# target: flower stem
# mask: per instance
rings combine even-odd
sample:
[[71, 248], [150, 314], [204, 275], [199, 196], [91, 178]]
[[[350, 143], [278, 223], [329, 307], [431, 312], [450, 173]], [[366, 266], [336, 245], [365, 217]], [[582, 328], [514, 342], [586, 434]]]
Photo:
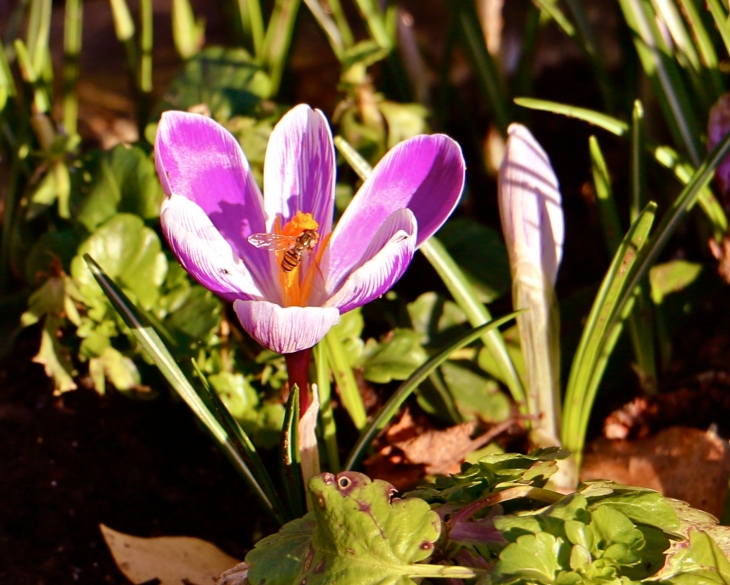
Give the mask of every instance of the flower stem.
[[289, 384], [292, 389], [295, 383], [300, 388], [300, 419], [309, 408], [310, 400], [308, 384], [309, 377], [308, 372], [312, 349], [309, 348], [295, 353], [285, 354], [288, 372]]

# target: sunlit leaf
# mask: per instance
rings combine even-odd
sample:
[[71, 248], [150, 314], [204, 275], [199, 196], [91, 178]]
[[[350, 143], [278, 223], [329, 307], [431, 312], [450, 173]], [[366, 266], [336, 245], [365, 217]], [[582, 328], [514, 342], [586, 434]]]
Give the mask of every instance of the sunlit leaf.
[[251, 565], [248, 576], [251, 585], [287, 585], [304, 582], [314, 585], [342, 583], [407, 585], [415, 583], [413, 578], [421, 576], [474, 576], [473, 572], [467, 569], [418, 564], [430, 556], [440, 532], [440, 520], [427, 503], [418, 498], [394, 499], [395, 488], [382, 480], [373, 480], [354, 472], [345, 472], [337, 475], [322, 474], [311, 479], [308, 486], [314, 505], [314, 512], [284, 527], [281, 533], [261, 540], [245, 559]]
[[385, 383], [395, 380], [404, 380], [429, 358], [420, 341], [420, 335], [415, 331], [408, 329], [395, 329], [386, 341], [378, 345], [374, 352], [367, 357], [364, 363], [364, 376], [367, 380], [378, 383]]
[[120, 533], [102, 524], [100, 528], [105, 541], [111, 552], [117, 565], [124, 575], [133, 583], [154, 582], [160, 585], [178, 585], [182, 583], [213, 583], [221, 573], [237, 564], [238, 560], [226, 554], [212, 544], [197, 538], [180, 536], [149, 538], [138, 537]]

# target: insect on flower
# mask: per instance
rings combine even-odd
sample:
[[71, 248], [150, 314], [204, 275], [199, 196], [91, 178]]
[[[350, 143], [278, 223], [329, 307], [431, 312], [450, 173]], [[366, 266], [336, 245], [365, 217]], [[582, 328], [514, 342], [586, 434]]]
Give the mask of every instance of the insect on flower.
[[267, 192], [263, 197], [237, 139], [212, 119], [186, 112], [164, 112], [155, 139], [155, 161], [166, 196], [161, 213], [161, 227], [180, 264], [199, 282], [232, 304], [244, 329], [259, 343], [277, 353], [292, 354], [315, 346], [339, 320], [341, 315], [385, 294], [405, 272], [418, 246], [440, 228], [457, 204], [464, 184], [465, 166], [459, 145], [445, 135], [415, 136], [393, 147], [372, 171], [335, 226], [334, 219], [336, 160], [330, 125], [321, 112], [299, 104], [275, 125], [268, 143], [263, 181]]
[[256, 233], [248, 237], [248, 242], [258, 248], [274, 252], [285, 251], [281, 263], [282, 270], [286, 273], [293, 271], [302, 262], [303, 254], [306, 250], [313, 250], [319, 240], [319, 235], [317, 231], [310, 229], [306, 229], [298, 236], [294, 236], [281, 234], [263, 233]]

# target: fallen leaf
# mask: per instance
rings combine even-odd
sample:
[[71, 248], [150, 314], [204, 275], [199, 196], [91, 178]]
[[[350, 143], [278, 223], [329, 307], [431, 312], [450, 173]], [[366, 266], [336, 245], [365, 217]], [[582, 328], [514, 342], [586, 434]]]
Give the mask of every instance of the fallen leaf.
[[645, 439], [633, 441], [610, 440], [599, 438], [587, 447], [581, 472], [581, 480], [608, 479], [621, 483], [654, 489], [671, 498], [686, 501], [691, 505], [719, 517], [722, 513], [730, 474], [730, 446], [713, 432], [683, 427], [671, 427]]
[[484, 446], [510, 427], [515, 421], [509, 420], [494, 426], [484, 434], [471, 438], [477, 428], [476, 420], [442, 429], [430, 428], [425, 421], [415, 421], [407, 408], [403, 415], [385, 434], [387, 444], [375, 455], [367, 459], [364, 463], [369, 475], [388, 481], [401, 491], [412, 486], [417, 480], [426, 475], [445, 475], [459, 472], [462, 464], [471, 452]]
[[213, 585], [221, 574], [240, 562], [223, 552], [214, 545], [201, 539], [180, 536], [147, 538], [132, 536], [118, 532], [100, 523], [100, 529], [119, 569], [132, 583], [138, 584], [157, 579], [160, 585]]

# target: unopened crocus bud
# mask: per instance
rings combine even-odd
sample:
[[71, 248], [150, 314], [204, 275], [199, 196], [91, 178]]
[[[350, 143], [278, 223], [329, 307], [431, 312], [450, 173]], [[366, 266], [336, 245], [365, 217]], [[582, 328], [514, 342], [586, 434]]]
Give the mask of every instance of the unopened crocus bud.
[[504, 159], [500, 167], [498, 191], [501, 220], [510, 262], [514, 310], [529, 309], [516, 317], [526, 367], [528, 412], [540, 418], [533, 424], [532, 440], [537, 446], [559, 445], [560, 427], [559, 346], [559, 317], [554, 288], [563, 248], [564, 222], [558, 182], [547, 155], [525, 126], [513, 124], [509, 127]]

